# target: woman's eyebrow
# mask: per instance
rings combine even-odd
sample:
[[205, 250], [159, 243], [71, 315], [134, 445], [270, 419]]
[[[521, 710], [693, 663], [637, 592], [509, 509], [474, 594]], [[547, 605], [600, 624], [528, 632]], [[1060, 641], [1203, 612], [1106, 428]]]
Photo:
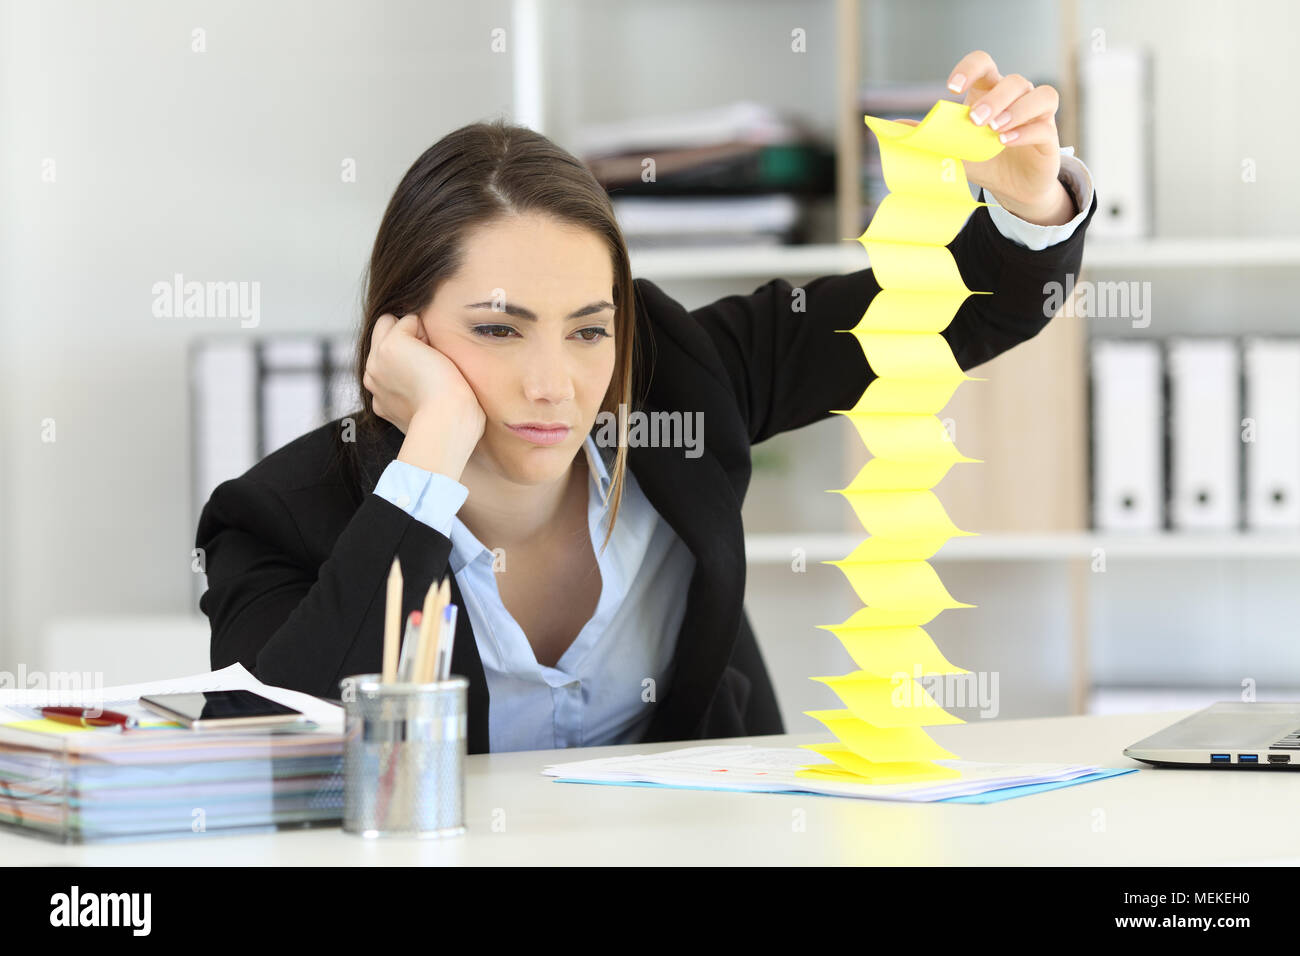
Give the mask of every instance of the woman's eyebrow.
[[[615, 308], [613, 304], [605, 300], [598, 300], [571, 313], [567, 318], [572, 319], [594, 314], [606, 310], [611, 310]], [[536, 321], [538, 316], [530, 310], [522, 306], [509, 303], [503, 303], [495, 311], [501, 311], [519, 318]], [[494, 303], [490, 301], [468, 304], [465, 308], [472, 309], [493, 309]]]

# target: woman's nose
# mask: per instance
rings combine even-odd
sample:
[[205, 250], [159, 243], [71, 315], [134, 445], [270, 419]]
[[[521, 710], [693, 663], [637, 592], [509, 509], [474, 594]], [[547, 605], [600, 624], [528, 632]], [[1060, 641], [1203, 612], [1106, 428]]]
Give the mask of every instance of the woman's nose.
[[526, 363], [524, 374], [525, 394], [531, 400], [558, 403], [570, 400], [574, 393], [571, 371], [561, 349], [553, 346], [538, 349], [524, 359]]

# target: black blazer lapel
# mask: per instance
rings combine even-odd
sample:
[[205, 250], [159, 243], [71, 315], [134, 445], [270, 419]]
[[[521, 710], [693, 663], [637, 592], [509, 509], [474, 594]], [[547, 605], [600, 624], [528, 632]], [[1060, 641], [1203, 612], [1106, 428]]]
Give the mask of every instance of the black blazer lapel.
[[733, 650], [739, 630], [746, 568], [740, 505], [722, 467], [705, 445], [700, 458], [686, 458], [682, 448], [636, 446], [629, 448], [628, 464], [646, 497], [694, 554], [697, 563], [687, 593], [685, 614], [677, 642], [671, 684], [643, 738], [646, 742], [692, 739], [703, 722]]

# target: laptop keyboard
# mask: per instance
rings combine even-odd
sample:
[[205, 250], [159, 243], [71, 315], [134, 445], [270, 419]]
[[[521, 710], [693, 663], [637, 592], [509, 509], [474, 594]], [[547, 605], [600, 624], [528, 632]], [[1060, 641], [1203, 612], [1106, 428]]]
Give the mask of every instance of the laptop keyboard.
[[1270, 749], [1293, 750], [1300, 750], [1300, 729], [1290, 734], [1289, 734], [1271, 746]]

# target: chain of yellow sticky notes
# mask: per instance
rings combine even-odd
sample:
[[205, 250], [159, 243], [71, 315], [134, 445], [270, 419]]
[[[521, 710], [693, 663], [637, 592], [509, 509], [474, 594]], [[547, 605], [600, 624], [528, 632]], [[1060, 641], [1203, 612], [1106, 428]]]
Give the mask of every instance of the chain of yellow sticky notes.
[[964, 722], [943, 710], [916, 678], [969, 672], [948, 662], [922, 627], [944, 609], [975, 606], [953, 600], [928, 562], [949, 538], [973, 534], [955, 527], [932, 490], [955, 463], [980, 461], [961, 455], [937, 415], [963, 380], [982, 380], [964, 374], [942, 334], [964, 301], [973, 292], [965, 287], [948, 245], [980, 203], [972, 199], [962, 160], [985, 161], [1003, 149], [994, 130], [971, 123], [966, 105], [939, 100], [918, 127], [868, 116], [864, 120], [879, 140], [884, 178], [889, 191], [861, 237], [880, 290], [852, 331], [875, 375], [853, 410], [837, 410], [853, 423], [872, 456], [846, 489], [833, 490], [846, 498], [870, 537], [843, 560], [822, 562], [839, 566], [865, 606], [840, 625], [817, 625], [836, 634], [859, 669], [844, 675], [812, 678], [831, 686], [846, 708], [804, 712], [822, 722], [837, 742], [802, 745], [832, 761], [803, 767], [796, 775], [816, 779], [884, 784], [960, 777], [959, 770], [934, 762], [957, 756], [937, 744], [921, 727]]

